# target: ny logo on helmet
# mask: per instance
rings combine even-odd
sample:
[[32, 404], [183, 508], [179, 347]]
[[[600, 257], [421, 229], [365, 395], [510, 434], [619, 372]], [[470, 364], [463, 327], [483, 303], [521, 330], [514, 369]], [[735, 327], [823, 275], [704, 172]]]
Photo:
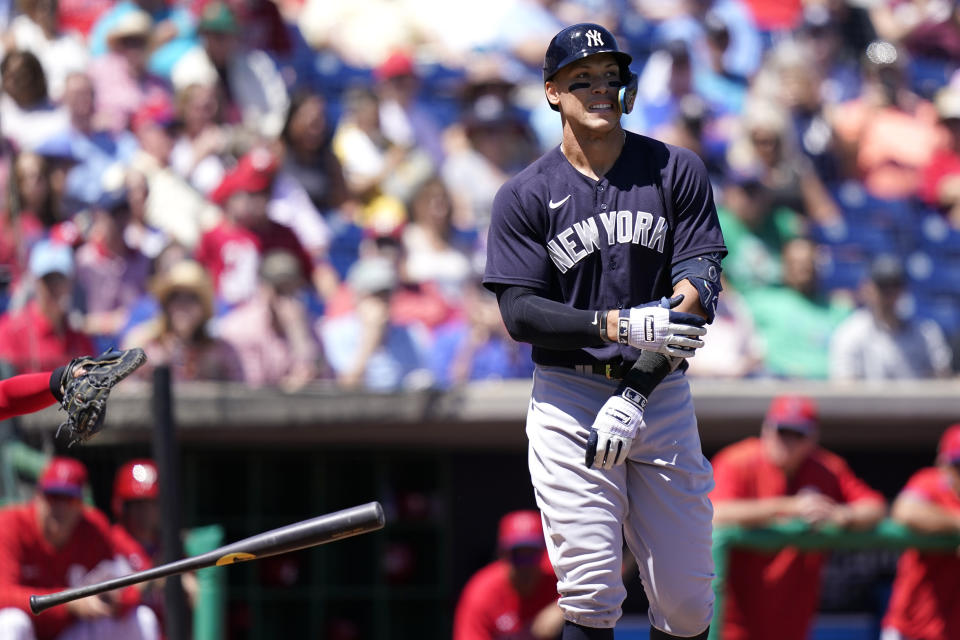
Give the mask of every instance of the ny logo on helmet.
[[602, 46], [604, 45], [602, 34], [598, 31], [594, 29], [586, 32], [585, 35], [587, 39], [587, 45], [591, 47]]

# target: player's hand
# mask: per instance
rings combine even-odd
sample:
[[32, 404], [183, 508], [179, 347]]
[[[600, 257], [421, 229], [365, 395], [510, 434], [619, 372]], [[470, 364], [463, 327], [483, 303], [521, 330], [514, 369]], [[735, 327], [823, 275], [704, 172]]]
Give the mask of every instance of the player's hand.
[[632, 308], [628, 313], [621, 316], [618, 329], [618, 342], [637, 348], [655, 351], [671, 356], [685, 358], [691, 357], [704, 343], [699, 337], [706, 333], [705, 319], [695, 314], [672, 310], [683, 300], [683, 294], [668, 298], [663, 298], [658, 302]]
[[68, 602], [66, 606], [69, 612], [75, 617], [79, 619], [93, 619], [113, 616], [115, 609], [115, 605], [99, 595], [95, 595]]
[[814, 490], [801, 490], [793, 497], [793, 511], [795, 516], [813, 525], [817, 525], [831, 521], [838, 506], [837, 502], [828, 496]]
[[636, 391], [628, 387], [623, 391], [608, 398], [596, 417], [589, 434], [585, 454], [585, 463], [588, 468], [612, 469], [614, 465], [621, 464], [627, 459], [634, 439], [643, 421], [643, 414], [647, 399]]

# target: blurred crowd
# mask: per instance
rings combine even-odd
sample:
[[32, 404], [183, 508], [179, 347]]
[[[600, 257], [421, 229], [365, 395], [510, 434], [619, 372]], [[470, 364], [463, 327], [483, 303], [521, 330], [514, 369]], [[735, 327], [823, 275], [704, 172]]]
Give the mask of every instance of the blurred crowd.
[[494, 0], [464, 14], [458, 4], [425, 0], [371, 0], [349, 3], [314, 0], [1, 0], [0, 5], [0, 314], [0, 357], [20, 373], [50, 370], [73, 356], [114, 347], [143, 346], [152, 366], [169, 363], [175, 380], [239, 381], [294, 390], [316, 381], [375, 390], [443, 388], [479, 379], [525, 378], [533, 371], [527, 346], [512, 342], [500, 321], [496, 300], [480, 284], [492, 197], [507, 178], [559, 141], [559, 127], [543, 96], [541, 66], [548, 38], [565, 25], [587, 20], [608, 25], [633, 57], [641, 92], [625, 127], [697, 151], [710, 170], [728, 252], [719, 314], [689, 373], [696, 376], [828, 379], [926, 378], [955, 376], [960, 348], [960, 73], [960, 7], [942, 0]]

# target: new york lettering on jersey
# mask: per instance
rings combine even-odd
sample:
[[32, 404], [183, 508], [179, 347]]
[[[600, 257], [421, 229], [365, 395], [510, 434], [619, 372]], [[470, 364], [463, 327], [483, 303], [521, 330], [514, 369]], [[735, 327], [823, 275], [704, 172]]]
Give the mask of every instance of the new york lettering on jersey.
[[[651, 231], [655, 214], [644, 211], [621, 210], [605, 212], [575, 223], [562, 231], [553, 239], [547, 242], [548, 253], [555, 264], [562, 274], [601, 246], [601, 242], [605, 239], [607, 246], [632, 243], [663, 253], [667, 228], [666, 219], [661, 216], [657, 218], [656, 227]], [[605, 235], [600, 234], [600, 227], [605, 231]]]

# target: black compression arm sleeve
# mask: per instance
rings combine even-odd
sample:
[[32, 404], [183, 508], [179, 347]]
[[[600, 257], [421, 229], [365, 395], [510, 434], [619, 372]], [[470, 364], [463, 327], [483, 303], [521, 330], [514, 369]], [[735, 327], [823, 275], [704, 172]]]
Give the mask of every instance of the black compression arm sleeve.
[[657, 386], [673, 369], [670, 356], [657, 352], [644, 349], [640, 351], [640, 356], [625, 376], [618, 392], [622, 392], [624, 387], [629, 387], [635, 390], [647, 398]]
[[596, 311], [575, 309], [564, 304], [542, 297], [533, 289], [515, 285], [500, 288], [497, 292], [499, 306], [504, 323], [509, 333], [515, 340], [550, 349], [567, 350], [600, 346], [606, 343], [600, 335], [599, 315]]

